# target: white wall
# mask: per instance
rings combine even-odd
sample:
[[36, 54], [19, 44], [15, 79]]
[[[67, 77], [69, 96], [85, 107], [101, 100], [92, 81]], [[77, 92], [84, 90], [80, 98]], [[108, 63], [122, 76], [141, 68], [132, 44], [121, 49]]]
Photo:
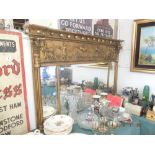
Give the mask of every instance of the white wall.
[[40, 20], [36, 19], [29, 19], [29, 23], [32, 24], [40, 25], [41, 26], [45, 26], [51, 28], [58, 29], [58, 19], [38, 19]]
[[30, 129], [32, 130], [36, 128], [36, 115], [34, 99], [34, 93], [33, 84], [32, 67], [32, 63], [31, 59], [32, 61], [31, 54], [31, 49], [29, 37], [23, 33], [22, 32], [23, 42], [23, 48], [24, 58], [25, 72], [26, 80], [27, 96], [28, 107], [29, 115], [30, 125]]
[[123, 48], [120, 53], [119, 58], [119, 62], [118, 79], [118, 92], [120, 92], [123, 87], [130, 86], [134, 87], [139, 89], [140, 93], [142, 93], [144, 85], [149, 85], [150, 87], [150, 94], [154, 93], [155, 95], [155, 74], [144, 73], [134, 72], [130, 72], [131, 51], [132, 41], [132, 30], [133, 20], [128, 20], [119, 20], [118, 29], [118, 39], [124, 40], [123, 47]]
[[[76, 82], [80, 82], [81, 84], [82, 80], [91, 81], [93, 82], [95, 77], [98, 77], [98, 79], [106, 84], [107, 84], [107, 78], [108, 68], [98, 69], [94, 68], [82, 67], [74, 67], [73, 72], [73, 81]], [[113, 70], [114, 69], [110, 70], [110, 73], [109, 86], [112, 86], [113, 84], [114, 78], [113, 74]]]

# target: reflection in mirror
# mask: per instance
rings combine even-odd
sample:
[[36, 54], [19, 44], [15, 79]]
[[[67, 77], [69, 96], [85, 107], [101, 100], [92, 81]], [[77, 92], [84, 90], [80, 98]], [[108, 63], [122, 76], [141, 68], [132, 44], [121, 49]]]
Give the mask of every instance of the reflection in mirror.
[[111, 64], [111, 62], [109, 65], [102, 67], [104, 68], [99, 68], [95, 67], [91, 68], [91, 63], [87, 66], [86, 64], [74, 65], [60, 66], [59, 70], [60, 90], [60, 98], [61, 114], [63, 114], [70, 115], [74, 120], [76, 122], [78, 121], [78, 117], [81, 112], [88, 109], [94, 100], [92, 95], [101, 95], [102, 92], [106, 92], [111, 93], [112, 91], [114, 77], [113, 76], [113, 68]]
[[[41, 76], [42, 96], [43, 114], [44, 120], [57, 113], [63, 114], [71, 116], [74, 120], [77, 123], [79, 114], [85, 110], [87, 110], [94, 101], [93, 95], [99, 95], [103, 92], [111, 93], [112, 92], [114, 76], [113, 65], [110, 63], [105, 65], [101, 68], [101, 66], [96, 66], [96, 64], [88, 64], [70, 65], [66, 65], [57, 67], [55, 66], [41, 67], [40, 70]], [[60, 98], [60, 107], [59, 104], [59, 96]], [[57, 79], [58, 76], [58, 81]]]
[[46, 67], [41, 67], [40, 70], [41, 83], [42, 97], [43, 112], [43, 116], [44, 120], [51, 116], [55, 114], [57, 110], [57, 89], [56, 70], [56, 66], [50, 66]]

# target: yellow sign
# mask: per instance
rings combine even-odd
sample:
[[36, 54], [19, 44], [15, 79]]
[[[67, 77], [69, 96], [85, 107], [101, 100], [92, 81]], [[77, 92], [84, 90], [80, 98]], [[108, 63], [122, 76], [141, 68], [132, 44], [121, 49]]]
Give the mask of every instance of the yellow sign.
[[[0, 52], [0, 135], [17, 135], [27, 133], [29, 130], [29, 124], [28, 109], [27, 102], [26, 87], [25, 78], [24, 63], [23, 52], [22, 41], [22, 37], [21, 33], [13, 32], [0, 31], [0, 41], [1, 39], [0, 49], [4, 49]], [[13, 51], [12, 53], [12, 49], [14, 49]], [[13, 45], [11, 44], [14, 43]]]

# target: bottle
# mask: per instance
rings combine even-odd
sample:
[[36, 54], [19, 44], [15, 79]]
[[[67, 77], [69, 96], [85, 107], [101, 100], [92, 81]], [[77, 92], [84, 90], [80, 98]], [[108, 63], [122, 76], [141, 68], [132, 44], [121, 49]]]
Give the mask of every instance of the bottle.
[[96, 76], [94, 79], [94, 88], [95, 90], [98, 89], [99, 81], [98, 83], [98, 78]]
[[150, 89], [148, 85], [145, 85], [143, 91], [143, 100], [145, 101], [149, 101], [149, 97]]

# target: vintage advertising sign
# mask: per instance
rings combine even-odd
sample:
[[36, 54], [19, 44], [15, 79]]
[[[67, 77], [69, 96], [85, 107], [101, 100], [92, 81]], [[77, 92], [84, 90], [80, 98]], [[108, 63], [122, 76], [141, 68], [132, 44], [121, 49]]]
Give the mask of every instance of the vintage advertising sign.
[[29, 130], [29, 126], [28, 107], [27, 102], [26, 87], [25, 78], [24, 63], [23, 52], [22, 41], [22, 37], [21, 33], [13, 32], [9, 32], [0, 30], [0, 135], [17, 135], [27, 133]]
[[70, 32], [76, 33], [80, 33], [86, 35], [92, 35], [92, 19], [60, 19], [59, 21], [59, 25], [60, 29]]
[[94, 36], [105, 37], [109, 38], [113, 38], [113, 28], [111, 24], [110, 22], [109, 24], [109, 19], [99, 19], [95, 21], [94, 28]]

